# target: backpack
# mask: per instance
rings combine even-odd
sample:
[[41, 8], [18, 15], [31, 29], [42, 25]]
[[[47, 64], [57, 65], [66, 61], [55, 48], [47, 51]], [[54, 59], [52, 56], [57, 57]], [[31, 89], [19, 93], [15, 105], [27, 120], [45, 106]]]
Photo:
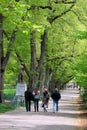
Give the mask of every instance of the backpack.
[[39, 100], [40, 98], [40, 94], [39, 93], [35, 95], [34, 98]]
[[46, 97], [46, 99], [50, 100], [49, 99], [49, 94], [47, 92]]

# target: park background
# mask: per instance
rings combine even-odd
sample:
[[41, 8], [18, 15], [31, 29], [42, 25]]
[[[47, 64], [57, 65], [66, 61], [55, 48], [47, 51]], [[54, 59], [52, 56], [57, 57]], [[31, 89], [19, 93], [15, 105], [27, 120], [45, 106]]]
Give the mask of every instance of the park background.
[[18, 82], [18, 77], [20, 73], [20, 68], [22, 63], [24, 70], [24, 81], [30, 88], [32, 91], [36, 86], [41, 90], [45, 87], [51, 91], [55, 86], [60, 89], [64, 89], [67, 83], [72, 80], [74, 81], [75, 85], [80, 86], [84, 91], [83, 95], [81, 95], [82, 99], [84, 102], [84, 108], [87, 109], [87, 6], [86, 8], [87, 1], [79, 0], [38, 0], [32, 0], [34, 1], [28, 0], [1, 0], [0, 3], [0, 102], [1, 104], [8, 99], [12, 100], [15, 95], [16, 91], [16, 86]]

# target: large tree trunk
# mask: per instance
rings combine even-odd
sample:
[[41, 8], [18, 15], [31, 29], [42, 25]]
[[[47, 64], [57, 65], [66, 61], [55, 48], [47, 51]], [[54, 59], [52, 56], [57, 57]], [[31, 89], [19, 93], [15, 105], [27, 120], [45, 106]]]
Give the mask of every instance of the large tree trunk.
[[37, 64], [36, 57], [36, 51], [35, 36], [35, 32], [32, 32], [31, 35], [31, 40], [30, 41], [31, 45], [30, 43], [31, 51], [31, 68], [30, 69], [31, 73], [30, 76], [31, 74], [30, 81], [30, 88], [32, 89], [36, 87], [38, 87], [41, 91], [43, 86], [44, 88], [44, 72], [45, 74], [44, 64], [46, 53], [46, 45], [47, 35], [47, 31], [45, 30], [43, 35], [41, 35], [41, 53], [40, 58], [38, 63], [38, 67], [36, 69], [36, 62]]
[[3, 62], [4, 57], [3, 54], [3, 16], [4, 15], [0, 14], [0, 103], [4, 102], [3, 101], [3, 95], [4, 81], [4, 77], [3, 79], [4, 75], [4, 69], [2, 64]]
[[31, 34], [30, 44], [31, 50], [31, 61], [30, 74], [30, 85], [29, 83], [30, 87], [29, 85], [30, 89], [32, 89], [36, 87], [36, 47], [35, 38], [35, 34], [34, 30]]
[[41, 94], [42, 92], [42, 91], [45, 86], [44, 87], [44, 82], [45, 78], [44, 80], [45, 75], [45, 71], [43, 67], [39, 73], [38, 86], [40, 90]]
[[47, 34], [47, 30], [44, 30], [44, 32], [42, 36], [41, 37], [41, 53], [39, 61], [37, 70], [39, 74], [39, 80], [38, 78], [39, 84], [38, 85], [41, 91], [44, 86], [45, 76], [45, 68], [44, 64], [46, 57], [46, 48]]

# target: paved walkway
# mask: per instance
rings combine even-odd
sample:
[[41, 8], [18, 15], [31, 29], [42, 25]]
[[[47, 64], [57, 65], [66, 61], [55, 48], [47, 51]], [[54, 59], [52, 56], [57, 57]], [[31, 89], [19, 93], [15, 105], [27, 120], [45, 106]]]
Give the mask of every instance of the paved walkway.
[[[59, 103], [59, 112], [56, 113], [52, 113], [52, 101], [49, 102], [49, 105], [48, 112], [45, 112], [45, 114], [40, 106], [40, 108], [39, 112], [32, 112], [26, 112], [24, 108], [19, 109], [19, 108], [13, 111], [8, 112], [4, 114], [0, 114], [0, 130], [80, 130], [81, 126], [82, 125], [78, 123], [79, 112], [78, 110], [79, 106], [76, 102], [76, 100], [79, 96], [79, 93], [77, 89], [68, 89], [66, 90], [65, 90], [61, 93], [62, 97]], [[33, 109], [33, 107], [31, 108]]]

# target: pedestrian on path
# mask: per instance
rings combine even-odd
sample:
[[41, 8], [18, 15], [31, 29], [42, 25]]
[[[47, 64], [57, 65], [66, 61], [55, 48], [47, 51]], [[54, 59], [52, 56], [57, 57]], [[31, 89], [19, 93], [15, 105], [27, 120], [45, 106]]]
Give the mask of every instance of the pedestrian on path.
[[47, 112], [47, 109], [45, 108], [48, 108], [49, 96], [48, 89], [46, 88], [44, 88], [43, 93], [42, 105], [44, 113], [45, 112]]
[[25, 104], [27, 113], [29, 111], [31, 111], [31, 101], [34, 100], [34, 97], [32, 93], [29, 89], [29, 86], [25, 92]]
[[52, 100], [53, 98], [53, 113], [57, 112], [58, 110], [58, 103], [61, 97], [61, 95], [56, 87], [54, 91], [51, 95]]
[[34, 98], [34, 111], [36, 112], [37, 111], [38, 113], [39, 109], [39, 105], [40, 95], [40, 90], [39, 92], [38, 88], [35, 88], [33, 92]]

